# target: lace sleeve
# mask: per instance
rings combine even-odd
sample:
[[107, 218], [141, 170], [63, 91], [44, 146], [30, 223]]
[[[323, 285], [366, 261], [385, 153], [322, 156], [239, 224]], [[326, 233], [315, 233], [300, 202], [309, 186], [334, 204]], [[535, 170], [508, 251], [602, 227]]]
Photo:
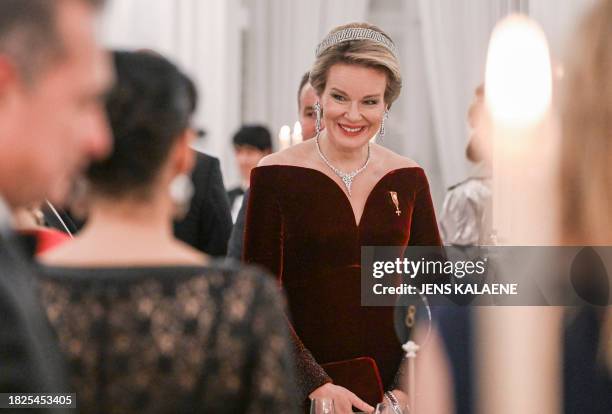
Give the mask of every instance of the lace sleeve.
[[254, 302], [251, 329], [253, 365], [250, 381], [251, 387], [249, 391], [249, 405], [246, 411], [250, 413], [297, 413], [297, 394], [295, 384], [293, 360], [291, 353], [291, 346], [284, 317], [285, 307], [284, 301], [273, 281], [266, 276], [262, 276], [258, 282], [257, 292], [254, 298]]

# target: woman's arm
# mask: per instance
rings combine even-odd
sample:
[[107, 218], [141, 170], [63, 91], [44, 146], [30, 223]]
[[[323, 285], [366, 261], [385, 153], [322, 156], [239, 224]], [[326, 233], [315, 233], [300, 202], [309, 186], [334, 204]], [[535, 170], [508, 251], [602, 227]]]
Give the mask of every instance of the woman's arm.
[[253, 303], [250, 337], [252, 341], [251, 349], [253, 360], [251, 365], [253, 368], [250, 373], [247, 408], [244, 412], [279, 413], [298, 413], [298, 401], [295, 378], [292, 348], [284, 318], [285, 306], [282, 296], [272, 282], [266, 278], [259, 278]]
[[[283, 269], [283, 214], [278, 195], [281, 190], [276, 175], [277, 171], [264, 167], [257, 167], [252, 174], [246, 218], [243, 259], [247, 263], [260, 265], [273, 274], [280, 286], [282, 285]], [[289, 330], [293, 350], [296, 360], [297, 381], [301, 399], [305, 401], [310, 393], [322, 385], [332, 381], [301, 341], [289, 322]]]

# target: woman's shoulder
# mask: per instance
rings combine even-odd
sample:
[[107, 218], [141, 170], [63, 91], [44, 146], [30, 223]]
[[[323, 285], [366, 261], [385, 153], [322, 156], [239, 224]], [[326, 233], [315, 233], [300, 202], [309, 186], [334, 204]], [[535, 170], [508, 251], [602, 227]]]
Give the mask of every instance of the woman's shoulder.
[[[91, 269], [92, 270], [109, 268], [116, 269], [135, 267], [156, 268], [154, 267], [170, 268], [174, 265], [198, 267], [207, 264], [210, 260], [208, 256], [187, 244], [177, 240], [162, 245], [154, 243], [129, 243], [123, 239], [111, 240], [103, 240], [97, 237], [97, 233], [86, 234], [85, 230], [76, 237], [55, 248], [49, 250], [38, 256], [38, 261], [44, 265], [52, 267]], [[137, 244], [138, 248], [126, 249], [131, 244]]]
[[424, 189], [429, 189], [429, 183], [424, 169], [415, 161], [407, 157], [398, 154], [375, 143], [372, 147], [373, 152], [377, 157], [378, 161], [377, 163], [379, 171], [378, 175], [383, 177], [394, 176], [401, 183], [407, 187], [419, 190]]
[[247, 264], [230, 258], [220, 258], [212, 261], [208, 266], [211, 271], [221, 273], [230, 278], [237, 281], [244, 280], [253, 281], [257, 283], [266, 283], [274, 280], [264, 269], [256, 265]]
[[379, 168], [380, 168], [388, 172], [399, 171], [406, 171], [404, 172], [420, 175], [424, 172], [419, 164], [410, 158], [400, 155], [378, 144], [372, 144], [372, 152], [378, 161]]
[[311, 173], [314, 168], [312, 161], [316, 156], [312, 140], [308, 140], [281, 151], [269, 155], [263, 158], [259, 163], [257, 167], [253, 169], [251, 177], [251, 188], [256, 188], [260, 189], [268, 187], [275, 188], [287, 179], [294, 180], [296, 174], [302, 175]]
[[313, 140], [308, 140], [301, 143], [297, 144], [285, 149], [268, 155], [261, 159], [257, 167], [276, 166], [303, 166], [304, 159], [310, 157], [313, 150]]
[[243, 280], [248, 280], [257, 285], [267, 288], [272, 286], [275, 290], [279, 290], [275, 278], [266, 270], [258, 265], [250, 264], [246, 264], [237, 260], [228, 258], [224, 258], [222, 259], [217, 259], [211, 263], [210, 267], [226, 273], [231, 277], [238, 281]]
[[256, 265], [246, 264], [237, 261], [233, 259], [224, 258], [212, 262], [209, 267], [215, 274], [222, 274], [225, 282], [224, 287], [228, 294], [231, 292], [238, 301], [239, 298], [250, 301], [253, 306], [261, 306], [267, 303], [274, 308], [284, 309], [284, 297], [277, 281], [264, 269]]
[[413, 160], [407, 157], [398, 154], [378, 144], [373, 144], [372, 149], [373, 153], [380, 159], [381, 163], [391, 170], [411, 168], [419, 169], [421, 168], [419, 164]]

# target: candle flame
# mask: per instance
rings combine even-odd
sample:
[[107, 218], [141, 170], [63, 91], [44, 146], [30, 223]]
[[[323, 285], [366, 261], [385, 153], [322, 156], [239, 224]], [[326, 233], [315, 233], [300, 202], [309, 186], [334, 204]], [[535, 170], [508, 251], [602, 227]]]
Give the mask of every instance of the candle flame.
[[302, 133], [302, 129], [301, 125], [299, 121], [296, 121], [294, 125], [293, 132], [296, 135], [301, 135]]
[[497, 24], [492, 33], [488, 50], [485, 79], [485, 101], [494, 121], [498, 122], [502, 125], [520, 127], [535, 123], [543, 117], [550, 105], [552, 94], [552, 74], [548, 44], [544, 33], [537, 22], [523, 15], [515, 14], [505, 18]]
[[288, 140], [290, 137], [290, 128], [288, 125], [284, 125], [280, 128], [279, 137], [282, 140]]

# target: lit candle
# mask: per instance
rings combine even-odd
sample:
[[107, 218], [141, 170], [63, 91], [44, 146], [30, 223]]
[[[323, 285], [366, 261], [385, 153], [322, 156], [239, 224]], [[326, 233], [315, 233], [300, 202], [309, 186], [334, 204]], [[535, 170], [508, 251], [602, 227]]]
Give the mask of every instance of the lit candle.
[[[548, 245], [553, 236], [555, 219], [554, 184], [554, 166], [558, 146], [553, 131], [551, 104], [553, 83], [548, 45], [544, 33], [536, 22], [522, 15], [511, 15], [498, 23], [491, 36], [488, 52], [485, 79], [485, 102], [491, 124], [493, 150], [493, 226], [498, 236], [498, 245]], [[551, 307], [496, 306], [479, 308], [476, 312], [476, 344], [486, 344], [486, 349], [478, 353], [477, 372], [478, 379], [479, 411], [506, 414], [521, 412], [534, 412], [550, 414], [559, 412], [559, 345], [558, 311]], [[518, 265], [510, 263], [497, 263], [496, 277], [503, 280], [506, 275], [516, 281], [526, 278], [536, 278], [540, 275], [532, 272], [534, 267], [523, 262]], [[522, 292], [523, 298], [530, 292]]]
[[300, 144], [303, 140], [302, 132], [302, 128], [300, 122], [296, 121], [294, 125], [293, 131], [292, 134], [292, 145]]
[[551, 193], [541, 189], [550, 171], [546, 171], [554, 157], [555, 149], [550, 134], [550, 123], [552, 91], [552, 73], [548, 45], [543, 31], [535, 21], [520, 15], [512, 15], [502, 20], [495, 28], [491, 36], [488, 52], [485, 79], [485, 102], [490, 116], [493, 145], [493, 224], [501, 244], [527, 244], [544, 236], [543, 229], [547, 217], [541, 217], [534, 207], [539, 206], [550, 206], [541, 197]]
[[290, 147], [291, 145], [290, 128], [288, 125], [284, 125], [280, 128], [279, 135], [279, 150], [281, 151], [286, 149]]

